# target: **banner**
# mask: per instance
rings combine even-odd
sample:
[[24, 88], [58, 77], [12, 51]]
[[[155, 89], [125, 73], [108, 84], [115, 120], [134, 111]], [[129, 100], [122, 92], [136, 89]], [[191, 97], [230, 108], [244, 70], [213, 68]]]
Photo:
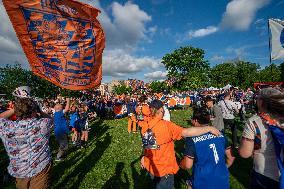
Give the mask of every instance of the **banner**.
[[99, 10], [83, 3], [72, 0], [2, 0], [18, 38], [34, 73], [39, 76], [63, 88], [74, 90], [82, 90], [96, 87], [100, 84], [102, 77], [102, 55], [105, 44], [105, 39], [103, 31], [100, 24], [96, 18], [100, 12]]
[[284, 59], [284, 21], [282, 21], [278, 19], [269, 19], [269, 26], [271, 33], [271, 59], [273, 60], [280, 59]]

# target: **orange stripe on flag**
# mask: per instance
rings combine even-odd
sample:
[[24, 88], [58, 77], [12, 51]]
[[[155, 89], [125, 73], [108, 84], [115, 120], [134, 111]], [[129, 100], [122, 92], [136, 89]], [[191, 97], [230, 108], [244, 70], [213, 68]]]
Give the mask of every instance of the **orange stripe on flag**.
[[31, 66], [33, 73], [61, 87], [73, 90], [82, 90], [96, 87], [100, 84], [102, 77], [102, 55], [105, 45], [105, 36], [100, 24], [96, 18], [100, 12], [99, 10], [86, 4], [72, 0], [35, 0], [31, 1], [23, 0], [2, 0], [13, 26], [15, 31], [29, 62]]

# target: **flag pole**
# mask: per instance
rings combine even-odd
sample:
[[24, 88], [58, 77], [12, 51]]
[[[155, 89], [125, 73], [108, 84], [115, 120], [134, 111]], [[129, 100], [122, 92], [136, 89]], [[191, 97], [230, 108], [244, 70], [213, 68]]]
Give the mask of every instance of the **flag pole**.
[[272, 68], [272, 64], [271, 49], [271, 36], [270, 29], [269, 20], [271, 19], [268, 19], [268, 29], [269, 43], [269, 55], [270, 59], [268, 60], [270, 60], [270, 64], [271, 70], [270, 69], [271, 72], [272, 82], [273, 80]]

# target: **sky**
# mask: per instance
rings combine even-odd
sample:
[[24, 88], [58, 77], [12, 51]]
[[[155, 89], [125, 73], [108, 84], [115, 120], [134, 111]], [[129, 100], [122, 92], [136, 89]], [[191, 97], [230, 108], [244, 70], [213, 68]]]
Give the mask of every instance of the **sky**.
[[[103, 56], [103, 82], [109, 82], [114, 79], [121, 80], [131, 78], [141, 79], [146, 81], [153, 80], [161, 80], [166, 78], [167, 73], [165, 67], [161, 64], [161, 60], [164, 55], [184, 46], [191, 46], [201, 48], [205, 50], [205, 59], [209, 62], [211, 66], [230, 60], [240, 59], [260, 64], [262, 68], [269, 65], [269, 42], [267, 20], [270, 18], [276, 18], [284, 20], [284, 0], [173, 0], [135, 0], [129, 1], [125, 0], [119, 1], [101, 0], [79, 0], [100, 9], [101, 13], [98, 18], [104, 30], [106, 37], [106, 46]], [[17, 61], [25, 68], [29, 68], [28, 62], [19, 43], [10, 21], [3, 6], [2, 0], [0, 0], [0, 67], [9, 64], [13, 64]], [[274, 63], [279, 65], [279, 61]]]

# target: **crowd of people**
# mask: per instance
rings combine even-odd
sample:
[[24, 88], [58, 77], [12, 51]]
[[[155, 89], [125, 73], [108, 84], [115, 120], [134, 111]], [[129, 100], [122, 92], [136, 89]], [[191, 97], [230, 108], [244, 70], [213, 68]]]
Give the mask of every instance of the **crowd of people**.
[[[191, 177], [187, 181], [188, 188], [229, 188], [229, 173], [228, 168], [234, 163], [235, 157], [233, 151], [238, 151], [240, 156], [244, 158], [253, 157], [254, 166], [251, 175], [251, 188], [283, 188], [283, 177], [280, 173], [283, 169], [283, 160], [281, 155], [283, 148], [284, 133], [283, 129], [284, 99], [283, 89], [267, 88], [253, 92], [250, 88], [245, 91], [233, 87], [226, 90], [205, 90], [166, 94], [165, 93], [155, 94], [108, 96], [101, 95], [76, 98], [59, 97], [55, 99], [36, 100], [32, 97], [30, 88], [26, 86], [17, 88], [13, 93], [15, 100], [0, 104], [0, 135], [10, 160], [8, 171], [10, 175], [16, 178], [16, 188], [49, 188], [52, 160], [49, 144], [50, 135], [53, 131], [60, 148], [54, 160], [62, 162], [70, 143], [80, 148], [86, 147], [88, 139], [89, 122], [95, 119], [117, 119], [128, 116], [128, 124], [127, 129], [128, 133], [140, 133], [144, 153], [141, 157], [141, 168], [146, 169], [152, 179], [154, 188], [168, 189], [174, 187], [174, 176], [180, 168], [185, 169], [193, 169]], [[193, 109], [190, 128], [183, 128], [171, 122], [170, 112], [178, 108], [188, 108], [190, 105]], [[175, 156], [174, 141], [185, 138], [184, 158], [178, 163]], [[235, 120], [237, 115], [245, 125], [242, 135], [238, 137], [237, 130], [238, 126]], [[256, 112], [254, 116], [247, 119], [245, 111]], [[228, 139], [228, 128], [232, 131], [231, 144]]]

